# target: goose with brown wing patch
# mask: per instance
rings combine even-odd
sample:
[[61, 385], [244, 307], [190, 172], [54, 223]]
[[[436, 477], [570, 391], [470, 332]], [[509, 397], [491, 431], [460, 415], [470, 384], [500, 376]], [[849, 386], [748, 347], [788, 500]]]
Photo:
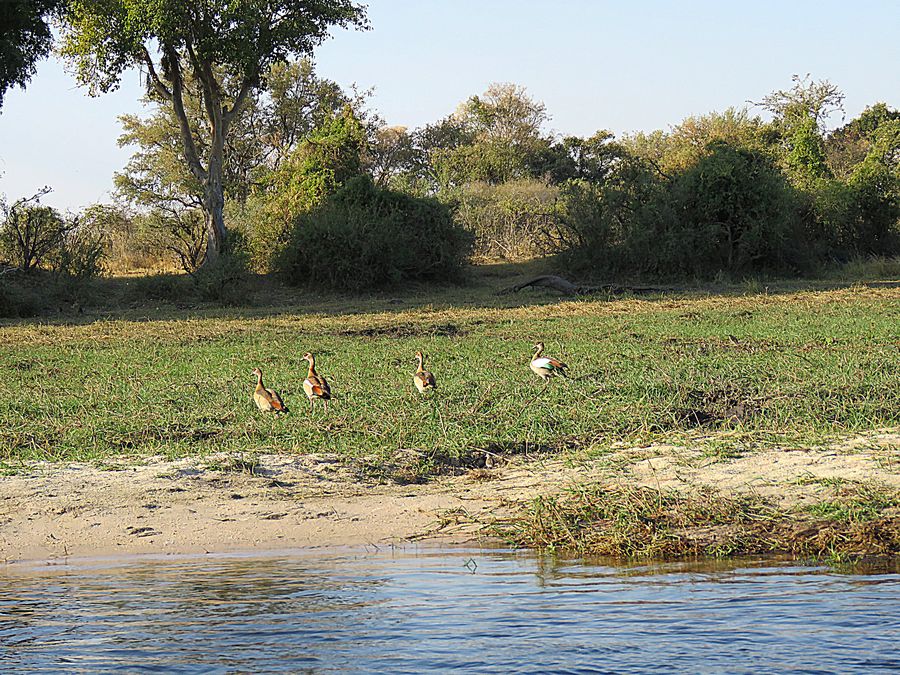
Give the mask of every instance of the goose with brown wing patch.
[[257, 383], [253, 395], [253, 399], [260, 411], [271, 412], [280, 414], [289, 412], [278, 392], [274, 390], [265, 388], [263, 382], [261, 369], [255, 367], [252, 372], [257, 378]]
[[530, 369], [536, 374], [543, 379], [545, 383], [549, 382], [550, 378], [559, 375], [564, 377], [568, 377], [567, 371], [568, 365], [552, 357], [543, 356], [544, 344], [540, 341], [534, 345], [535, 352], [530, 363]]
[[417, 363], [417, 369], [414, 375], [414, 384], [417, 390], [421, 393], [437, 390], [435, 377], [431, 372], [424, 369], [424, 356], [421, 351], [417, 351], [415, 355]]
[[303, 388], [310, 402], [310, 410], [312, 413], [314, 401], [318, 399], [324, 401], [325, 410], [327, 413], [328, 407], [328, 402], [331, 398], [331, 393], [329, 385], [325, 378], [317, 373], [315, 367], [315, 358], [311, 353], [307, 352], [303, 357], [309, 364], [307, 377], [303, 383]]

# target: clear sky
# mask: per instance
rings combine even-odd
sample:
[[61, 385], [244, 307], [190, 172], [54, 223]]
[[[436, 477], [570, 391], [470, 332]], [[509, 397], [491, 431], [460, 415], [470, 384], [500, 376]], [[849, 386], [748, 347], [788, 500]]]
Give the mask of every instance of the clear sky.
[[[390, 125], [419, 126], [450, 114], [463, 99], [484, 91], [491, 82], [511, 82], [525, 86], [533, 97], [544, 102], [551, 116], [550, 128], [558, 133], [588, 135], [601, 128], [622, 132], [667, 128], [687, 116], [741, 105], [791, 85], [791, 74], [811, 74], [814, 79], [827, 79], [843, 89], [848, 119], [878, 100], [900, 108], [900, 0], [758, 0], [746, 3], [723, 0], [630, 0], [369, 0], [370, 32], [339, 32], [315, 53], [319, 74], [345, 84], [375, 89], [373, 106]], [[27, 90], [10, 90], [0, 113], [0, 191], [12, 200], [49, 184], [55, 191], [43, 201], [61, 209], [73, 209], [109, 199], [113, 172], [123, 167], [131, 152], [115, 143], [121, 130], [116, 116], [140, 111], [138, 75], [128, 75], [119, 91], [93, 100], [53, 61], [43, 62]]]

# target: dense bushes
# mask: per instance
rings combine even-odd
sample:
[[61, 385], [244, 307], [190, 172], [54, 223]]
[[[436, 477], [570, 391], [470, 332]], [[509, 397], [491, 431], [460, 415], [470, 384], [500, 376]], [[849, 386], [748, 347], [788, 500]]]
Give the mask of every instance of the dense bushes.
[[654, 176], [650, 169], [636, 166], [621, 167], [618, 179], [601, 186], [574, 184], [564, 190], [562, 228], [567, 251], [565, 259], [575, 267], [598, 274], [620, 273], [670, 277], [710, 278], [723, 274], [742, 274], [760, 272], [793, 272], [804, 267], [813, 257], [802, 216], [803, 201], [767, 155], [758, 151], [715, 142], [695, 164], [670, 176]]
[[351, 178], [362, 173], [361, 154], [365, 146], [365, 129], [349, 107], [339, 115], [329, 117], [304, 140], [266, 180], [265, 189], [256, 193], [243, 205], [231, 209], [246, 240], [251, 260], [255, 268], [266, 273], [271, 270], [282, 249], [288, 242], [293, 224], [300, 215], [314, 208]]
[[716, 143], [711, 145], [706, 156], [669, 182], [655, 223], [650, 223], [653, 242], [648, 241], [646, 270], [666, 275], [710, 277], [723, 272], [737, 274], [764, 271], [782, 272], [800, 269], [808, 258], [804, 248], [808, 243], [799, 211], [800, 205], [797, 194], [767, 156], [757, 151]]
[[286, 280], [294, 284], [309, 284], [322, 287], [356, 291], [416, 280], [452, 280], [458, 277], [471, 245], [471, 236], [454, 223], [450, 209], [433, 199], [419, 198], [376, 187], [369, 177], [356, 177], [315, 208], [294, 220], [290, 241], [278, 259], [278, 268]]
[[[762, 143], [744, 145], [741, 140], [715, 140], [694, 151], [693, 159], [675, 162], [670, 140], [641, 137], [638, 144], [629, 146], [631, 156], [620, 161], [603, 183], [571, 183], [561, 187], [560, 229], [563, 258], [567, 265], [586, 274], [701, 278], [750, 275], [762, 273], [795, 274], [813, 269], [818, 265], [872, 256], [900, 255], [900, 175], [895, 158], [900, 150], [900, 123], [891, 120], [872, 133], [865, 158], [839, 178], [821, 164], [825, 159], [815, 143], [799, 144], [793, 131], [785, 152]], [[808, 124], [801, 129], [811, 138], [814, 131]]]

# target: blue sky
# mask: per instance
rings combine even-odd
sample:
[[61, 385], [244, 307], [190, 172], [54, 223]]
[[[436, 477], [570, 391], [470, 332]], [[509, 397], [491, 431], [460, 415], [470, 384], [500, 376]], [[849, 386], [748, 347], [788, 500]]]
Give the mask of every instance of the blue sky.
[[[342, 84], [374, 89], [373, 107], [390, 123], [414, 127], [446, 116], [465, 98], [484, 91], [491, 82], [512, 82], [525, 86], [533, 97], [544, 102], [551, 116], [551, 131], [584, 136], [602, 128], [618, 133], [666, 128], [687, 116], [757, 101], [773, 90], [790, 87], [792, 74], [810, 74], [816, 79], [828, 79], [844, 91], [848, 119], [878, 100], [900, 108], [900, 2], [892, 0], [753, 2], [639, 0], [615, 2], [600, 0], [369, 0], [370, 32], [339, 31], [315, 53], [319, 73]], [[109, 199], [113, 172], [123, 167], [131, 151], [117, 147], [119, 114], [140, 112], [138, 77], [133, 73], [125, 77], [120, 91], [90, 99], [54, 60], [43, 62], [27, 90], [9, 91], [0, 118], [0, 191], [11, 200], [49, 184], [55, 191], [43, 201], [66, 210]]]

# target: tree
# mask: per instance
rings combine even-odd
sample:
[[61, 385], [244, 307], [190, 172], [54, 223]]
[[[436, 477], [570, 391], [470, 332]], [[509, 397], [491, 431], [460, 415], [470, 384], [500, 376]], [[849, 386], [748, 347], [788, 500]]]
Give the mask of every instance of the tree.
[[254, 264], [260, 269], [268, 271], [290, 235], [290, 229], [301, 214], [313, 209], [350, 179], [363, 173], [362, 158], [366, 151], [367, 130], [348, 104], [342, 112], [327, 119], [296, 147], [264, 181], [264, 187], [251, 196], [240, 218]]
[[825, 132], [825, 124], [832, 113], [843, 110], [844, 94], [834, 85], [827, 80], [813, 81], [808, 73], [806, 76], [792, 75], [794, 86], [789, 90], [779, 90], [767, 95], [759, 105], [773, 113], [778, 120], [790, 128], [796, 122], [808, 119], [812, 119], [821, 133]]
[[[233, 124], [224, 148], [226, 161], [223, 171], [223, 190], [226, 201], [239, 210], [253, 191], [265, 186], [269, 177], [313, 130], [349, 105], [361, 107], [362, 98], [347, 96], [336, 83], [316, 76], [312, 63], [307, 58], [297, 62], [274, 64], [265, 77], [265, 88], [250, 96]], [[190, 261], [191, 272], [198, 249], [201, 263], [206, 246], [205, 227], [197, 228], [195, 211], [203, 209], [203, 186], [191, 173], [183, 158], [180, 128], [173, 108], [151, 90], [145, 101], [154, 108], [150, 116], [124, 115], [119, 118], [124, 130], [118, 141], [120, 146], [134, 146], [136, 150], [123, 170], [114, 176], [118, 197], [142, 210], [150, 209], [155, 215], [147, 221], [152, 227], [160, 226], [164, 237], [177, 243], [179, 260]], [[190, 118], [195, 119], [202, 115], [202, 87], [192, 78], [186, 78], [184, 90], [184, 106]], [[210, 145], [210, 135], [203, 126], [192, 129], [198, 147], [204, 153]]]
[[542, 127], [549, 118], [543, 103], [531, 99], [524, 88], [516, 85], [494, 83], [480, 96], [473, 96], [459, 106], [452, 119], [431, 130], [444, 139], [445, 144], [430, 151], [430, 158], [438, 183], [442, 189], [453, 188], [472, 182], [484, 182], [495, 185], [508, 181], [541, 176], [548, 164], [549, 139], [542, 134]]
[[460, 106], [456, 114], [476, 136], [479, 140], [503, 142], [519, 146], [528, 146], [540, 137], [542, 128], [549, 118], [544, 104], [529, 97], [524, 87], [508, 83], [495, 83], [490, 85], [482, 96], [473, 96]]
[[403, 178], [415, 170], [419, 157], [413, 138], [404, 126], [383, 126], [375, 130], [366, 155], [366, 170], [372, 178], [377, 186], [382, 188], [392, 186], [396, 183], [414, 189], [414, 186], [408, 184]]
[[613, 134], [606, 130], [600, 130], [590, 137], [586, 138], [571, 136], [554, 145], [553, 149], [557, 156], [556, 160], [548, 173], [556, 183], [568, 180], [580, 180], [592, 183], [604, 183], [624, 153], [622, 146], [615, 142]]
[[35, 72], [37, 62], [49, 54], [54, 41], [48, 21], [63, 5], [64, 0], [4, 0], [0, 5], [0, 106], [2, 106], [4, 95], [9, 88], [16, 85], [24, 87]]
[[[77, 79], [94, 95], [115, 89], [127, 68], [141, 67], [153, 92], [170, 105], [179, 126], [183, 155], [192, 176], [201, 186], [208, 240], [206, 262], [214, 261], [225, 243], [224, 204], [224, 178], [227, 140], [249, 97], [264, 84], [265, 77], [272, 64], [284, 62], [292, 55], [307, 54], [327, 37], [330, 26], [365, 26], [365, 8], [349, 0], [245, 0], [241, 2], [226, 0], [70, 0], [64, 23], [62, 54], [75, 66]], [[191, 116], [185, 103], [185, 85], [191, 77], [200, 85], [203, 103], [200, 117]], [[197, 138], [197, 129], [205, 125], [210, 140], [205, 152]]]
[[746, 109], [729, 108], [722, 112], [712, 112], [707, 114], [687, 117], [667, 132], [638, 133], [624, 138], [620, 143], [629, 152], [650, 163], [662, 176], [670, 176], [688, 169], [709, 154], [712, 144], [721, 142], [736, 147], [742, 147], [767, 152], [774, 151], [779, 140], [778, 132], [772, 124], [766, 124], [759, 116], [751, 116]]
[[760, 105], [774, 114], [776, 126], [780, 133], [784, 162], [795, 183], [804, 186], [809, 186], [820, 180], [830, 178], [832, 174], [827, 161], [825, 143], [826, 122], [833, 113], [843, 110], [844, 94], [827, 80], [813, 81], [809, 75], [802, 77], [795, 75], [791, 78], [795, 85], [788, 91], [780, 90], [766, 96]]
[[365, 103], [366, 94], [345, 93], [337, 83], [317, 75], [312, 61], [306, 57], [298, 61], [275, 63], [266, 77], [266, 87], [259, 98], [252, 101], [252, 113], [243, 127], [263, 145], [264, 165], [274, 170], [291, 154], [308, 135], [339, 113], [349, 104], [357, 113]]
[[669, 212], [676, 215], [676, 221], [661, 218], [658, 241], [653, 251], [661, 270], [710, 278], [718, 271], [741, 273], [790, 269], [801, 262], [806, 241], [798, 214], [795, 193], [768, 154], [715, 141], [704, 158], [672, 180], [668, 189]]
[[65, 221], [55, 209], [39, 204], [40, 198], [50, 192], [50, 188], [44, 188], [30, 197], [19, 199], [11, 206], [2, 205], [4, 221], [0, 230], [0, 244], [14, 265], [27, 272], [39, 267], [46, 262], [51, 253], [58, 249], [74, 225]]
[[881, 102], [866, 108], [858, 117], [829, 134], [826, 140], [826, 148], [829, 166], [837, 177], [847, 179], [858, 164], [865, 160], [878, 129], [883, 125], [900, 119], [900, 111], [889, 108], [885, 103]]

